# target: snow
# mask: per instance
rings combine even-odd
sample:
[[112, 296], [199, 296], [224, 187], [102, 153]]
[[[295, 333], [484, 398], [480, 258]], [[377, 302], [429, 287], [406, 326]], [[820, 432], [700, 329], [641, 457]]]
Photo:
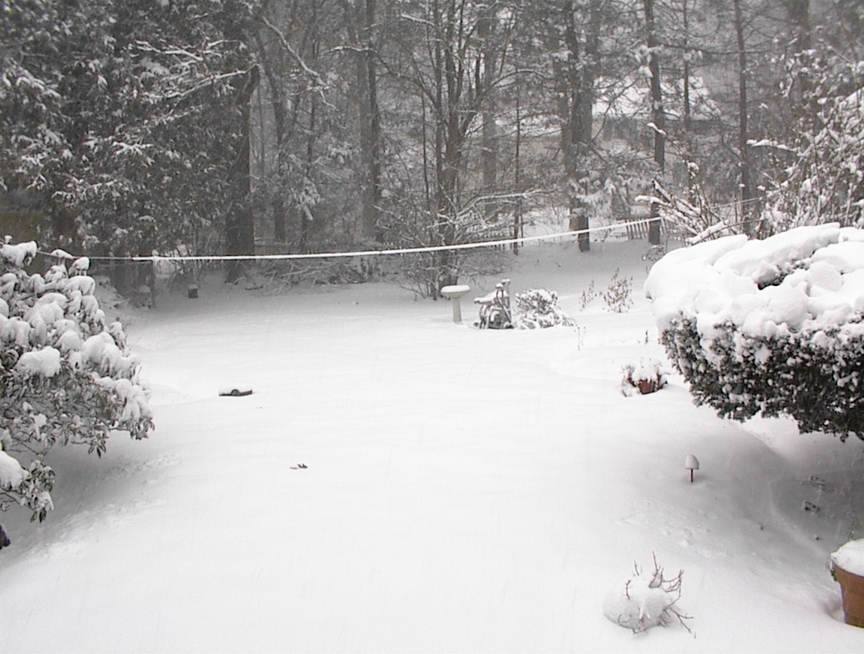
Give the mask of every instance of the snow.
[[[250, 292], [205, 279], [198, 299], [158, 295], [155, 308], [132, 315], [127, 339], [151, 388], [156, 431], [143, 443], [114, 434], [101, 461], [75, 447], [52, 451], [55, 509], [41, 525], [14, 508], [0, 517], [13, 542], [0, 553], [0, 651], [67, 652], [215, 651], [344, 652], [861, 652], [864, 632], [843, 623], [839, 586], [830, 577], [829, 558], [864, 521], [864, 444], [798, 432], [790, 421], [723, 422], [709, 407], [695, 407], [680, 376], [670, 374], [662, 391], [626, 398], [621, 392], [621, 367], [636, 360], [665, 359], [647, 298], [635, 297], [631, 311], [608, 312], [599, 298], [581, 311], [580, 297], [592, 279], [601, 291], [616, 269], [643, 284], [645, 243], [608, 241], [584, 254], [573, 243], [525, 248], [507, 273], [513, 294], [531, 288], [556, 289], [560, 305], [580, 326], [532, 330], [477, 330], [468, 311], [462, 325], [453, 324], [449, 302], [415, 301], [412, 294], [387, 283], [293, 289], [285, 294]], [[691, 616], [690, 633], [676, 621], [636, 635], [604, 617], [605, 594], [654, 556], [668, 570], [684, 570], [676, 609]], [[241, 399], [218, 397], [219, 387], [252, 384], [256, 392]], [[691, 452], [702, 464], [693, 484], [682, 463]], [[471, 283], [482, 296], [501, 276]], [[709, 279], [722, 275], [692, 264]]]
[[27, 474], [16, 459], [10, 456], [0, 448], [0, 489], [17, 489], [25, 479]]
[[441, 295], [447, 298], [454, 297], [460, 297], [464, 295], [470, 291], [470, 286], [464, 285], [451, 285], [442, 287], [440, 291]]
[[678, 598], [675, 591], [670, 591], [653, 570], [638, 574], [619, 584], [608, 593], [603, 604], [604, 615], [615, 624], [639, 632], [655, 627], [668, 625], [675, 616], [672, 612], [674, 605]]
[[30, 376], [39, 375], [45, 377], [52, 377], [61, 371], [61, 355], [60, 351], [52, 347], [48, 346], [38, 350], [29, 351], [22, 354], [15, 367], [26, 375]]
[[849, 573], [859, 576], [864, 577], [864, 539], [857, 539], [846, 543], [835, 552], [831, 554], [831, 561], [833, 565], [842, 569]]
[[24, 243], [16, 244], [6, 243], [0, 244], [0, 257], [11, 263], [14, 267], [22, 267], [24, 263], [35, 257], [37, 253], [37, 245], [35, 241], [31, 241]]
[[677, 316], [696, 317], [702, 339], [710, 339], [716, 325], [729, 321], [739, 326], [744, 335], [770, 337], [782, 333], [820, 330], [830, 326], [840, 326], [848, 333], [856, 333], [860, 328], [857, 315], [864, 311], [864, 243], [861, 230], [830, 224], [800, 227], [762, 240], [749, 240], [739, 235], [726, 237], [671, 252], [654, 266], [645, 284], [645, 292], [654, 302], [654, 311], [660, 329], [664, 329]]

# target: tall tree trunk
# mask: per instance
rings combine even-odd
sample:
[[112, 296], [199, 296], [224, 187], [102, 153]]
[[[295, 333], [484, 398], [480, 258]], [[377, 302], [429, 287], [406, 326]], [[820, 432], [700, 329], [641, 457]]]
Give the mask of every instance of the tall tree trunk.
[[740, 0], [733, 0], [734, 18], [738, 55], [738, 76], [739, 96], [738, 100], [739, 120], [738, 138], [740, 186], [741, 192], [741, 216], [746, 234], [755, 234], [755, 224], [751, 218], [753, 211], [753, 191], [751, 183], [751, 169], [748, 148], [748, 120], [747, 77], [748, 73], [743, 21], [740, 4]]
[[[227, 255], [247, 255], [254, 254], [254, 220], [250, 203], [251, 189], [251, 99], [259, 80], [259, 69], [254, 65], [247, 74], [242, 87], [238, 91], [236, 99], [240, 116], [239, 120], [241, 132], [236, 147], [235, 161], [230, 172], [231, 178], [229, 182], [233, 188], [231, 207], [225, 221], [225, 251]], [[243, 274], [243, 263], [236, 261], [228, 261], [226, 268], [226, 282], [234, 282]]]
[[[494, 16], [488, 13], [478, 20], [477, 29], [478, 36], [483, 42], [482, 51], [483, 55], [483, 82], [485, 99], [482, 110], [482, 150], [481, 155], [482, 165], [483, 193], [490, 196], [497, 191], [498, 161], [498, 133], [496, 121], [496, 114], [497, 106], [494, 90], [489, 83], [496, 76], [496, 57], [493, 43], [494, 31]], [[487, 199], [484, 203], [484, 213], [487, 220], [496, 220], [499, 209], [497, 201]]]
[[694, 157], [694, 149], [692, 127], [692, 114], [690, 90], [691, 80], [690, 59], [691, 57], [689, 23], [689, 10], [688, 6], [691, 0], [682, 0], [682, 13], [684, 38], [683, 69], [683, 124], [684, 134], [685, 164], [687, 168], [688, 200], [695, 205], [697, 201], [697, 184]]
[[588, 26], [584, 44], [578, 37], [576, 9], [572, 0], [566, 0], [563, 5], [565, 25], [564, 39], [569, 58], [559, 67], [559, 113], [562, 117], [561, 142], [568, 187], [567, 191], [570, 202], [569, 211], [569, 230], [580, 232], [577, 238], [580, 251], [590, 251], [590, 207], [585, 197], [590, 194], [590, 154], [592, 141], [594, 89], [599, 51], [600, 0], [591, 0], [589, 7]]
[[[521, 152], [522, 130], [521, 101], [521, 85], [520, 80], [518, 77], [515, 84], [515, 115], [516, 121], [514, 163], [514, 189], [517, 194], [516, 207], [514, 212], [513, 233], [513, 238], [517, 239], [521, 237], [523, 232], [523, 205], [521, 171]], [[520, 249], [518, 242], [514, 242], [513, 247], [514, 254], [518, 254]]]
[[[665, 167], [665, 113], [663, 105], [659, 51], [659, 42], [657, 38], [654, 14], [654, 0], [643, 0], [646, 27], [649, 62], [649, 69], [651, 76], [650, 87], [652, 110], [652, 120], [655, 126], [653, 156], [661, 177]], [[648, 235], [650, 244], [659, 244], [661, 239], [661, 228], [657, 204], [652, 203]]]
[[[303, 85], [302, 91], [308, 106], [308, 123], [306, 129], [306, 149], [301, 192], [302, 196], [297, 203], [299, 216], [299, 240], [298, 247], [301, 253], [309, 252], [313, 219], [314, 202], [307, 202], [310, 198], [309, 193], [313, 188], [317, 189], [317, 179], [316, 168], [318, 129], [318, 115], [319, 97], [317, 92], [313, 89], [308, 88], [308, 82]], [[318, 6], [312, 2], [312, 10], [304, 37], [307, 46], [308, 58], [307, 63], [313, 69], [317, 69], [321, 45], [321, 37], [318, 10]]]
[[[788, 17], [791, 23], [791, 52], [793, 56], [799, 57], [804, 53], [810, 50], [812, 38], [810, 23], [809, 0], [784, 0]], [[796, 87], [790, 95], [793, 116], [797, 114], [804, 119], [804, 129], [812, 125], [813, 118], [818, 115], [820, 108], [818, 104], [820, 98], [813, 98], [810, 92], [812, 85], [807, 66], [796, 66]]]
[[358, 100], [360, 132], [360, 147], [362, 166], [360, 176], [362, 206], [360, 224], [361, 235], [368, 240], [380, 238], [378, 231], [379, 208], [382, 195], [381, 173], [382, 169], [382, 149], [381, 112], [378, 99], [377, 49], [375, 43], [375, 29], [377, 6], [376, 0], [364, 0], [358, 5], [345, 1], [343, 5], [349, 36], [356, 50], [355, 64], [357, 85], [359, 92]]
[[[284, 82], [277, 69], [277, 61], [273, 60], [282, 58], [268, 52], [259, 34], [257, 41], [259, 56], [267, 83], [273, 120], [276, 156], [276, 179], [273, 192], [272, 203], [274, 235], [274, 241], [284, 243], [287, 237], [286, 230], [286, 205], [284, 193], [286, 174], [288, 168], [286, 140], [287, 116], [287, 95], [285, 91]], [[281, 49], [277, 49], [277, 53], [281, 53]]]

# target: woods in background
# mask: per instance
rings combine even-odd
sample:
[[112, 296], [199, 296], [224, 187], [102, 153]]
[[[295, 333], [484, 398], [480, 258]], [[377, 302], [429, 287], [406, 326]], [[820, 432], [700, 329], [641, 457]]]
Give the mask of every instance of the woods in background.
[[[326, 251], [339, 248], [444, 245], [518, 235], [537, 212], [557, 211], [575, 231], [650, 210], [639, 198], [653, 194], [652, 182], [689, 208], [690, 232], [767, 234], [793, 224], [829, 220], [858, 225], [864, 194], [860, 177], [862, 2], [829, 0], [554, 0], [482, 2], [455, 0], [77, 0], [3, 0], [0, 16], [0, 210], [41, 214], [40, 242], [80, 253], [117, 256], [174, 252], [201, 254], [250, 254], [263, 247], [282, 252]], [[457, 280], [464, 264], [455, 252], [431, 253], [419, 268], [417, 284], [428, 295]], [[591, 248], [587, 232], [578, 239], [581, 251]], [[236, 265], [227, 271], [229, 280], [241, 274]]]

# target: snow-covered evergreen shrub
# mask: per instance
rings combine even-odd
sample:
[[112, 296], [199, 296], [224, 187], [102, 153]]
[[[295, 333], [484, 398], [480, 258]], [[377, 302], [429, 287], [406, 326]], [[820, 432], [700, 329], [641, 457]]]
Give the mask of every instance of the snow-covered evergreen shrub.
[[514, 299], [515, 309], [513, 320], [514, 324], [517, 328], [543, 328], [555, 326], [575, 326], [575, 321], [571, 318], [557, 305], [558, 297], [556, 292], [542, 289], [530, 289], [522, 293], [516, 294]]
[[120, 323], [107, 324], [94, 293], [97, 284], [86, 272], [90, 262], [84, 258], [51, 267], [45, 275], [27, 273], [23, 267], [36, 256], [37, 246], [33, 242], [14, 245], [7, 242], [0, 246], [0, 498], [27, 506], [40, 521], [52, 507], [51, 495], [54, 473], [42, 460], [53, 445], [83, 444], [100, 456], [106, 451], [106, 442], [112, 430], [125, 431], [137, 440], [146, 437], [153, 424], [147, 397], [139, 379], [139, 361], [126, 348], [124, 331]]
[[736, 235], [672, 252], [654, 266], [646, 282], [646, 293], [652, 298], [661, 338], [671, 361], [688, 382], [696, 404], [710, 404], [720, 415], [742, 421], [756, 415], [794, 417], [801, 430], [833, 432], [844, 439], [851, 433], [864, 438], [864, 400], [862, 396], [864, 372], [864, 230], [841, 228], [835, 224], [799, 228], [759, 241]]

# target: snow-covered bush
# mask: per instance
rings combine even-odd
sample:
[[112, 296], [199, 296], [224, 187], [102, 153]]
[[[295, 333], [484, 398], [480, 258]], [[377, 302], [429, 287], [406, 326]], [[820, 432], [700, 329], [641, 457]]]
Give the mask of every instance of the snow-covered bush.
[[581, 293], [580, 298], [580, 307], [583, 311], [598, 295], [595, 289], [595, 285], [593, 279], [587, 288]]
[[761, 240], [748, 240], [744, 235], [732, 236], [670, 252], [653, 267], [644, 288], [652, 300], [661, 338], [671, 361], [688, 382], [696, 403], [711, 405], [720, 415], [743, 421], [757, 414], [767, 416], [790, 415], [802, 431], [824, 431], [838, 434], [844, 440], [851, 432], [864, 438], [864, 402], [861, 383], [864, 376], [864, 231], [834, 224], [802, 227]]
[[632, 305], [632, 278], [620, 276], [620, 270], [616, 269], [611, 279], [607, 290], [602, 293], [603, 300], [611, 311], [618, 313], [626, 312]]
[[517, 328], [543, 328], [555, 326], [575, 326], [575, 321], [566, 314], [558, 305], [558, 297], [556, 292], [542, 289], [530, 289], [522, 293], [516, 294], [514, 300], [515, 305], [514, 324]]
[[684, 621], [689, 618], [677, 609], [676, 604], [680, 598], [683, 570], [674, 577], [667, 580], [662, 569], [654, 559], [654, 570], [643, 572], [638, 565], [634, 565], [634, 574], [622, 583], [613, 588], [605, 597], [603, 609], [605, 616], [614, 623], [632, 630], [636, 633], [641, 632], [656, 626], [666, 626], [676, 618], [684, 627], [689, 629]]
[[70, 260], [69, 266], [53, 265], [45, 275], [27, 273], [24, 268], [37, 254], [35, 242], [14, 245], [7, 242], [0, 246], [0, 501], [0, 509], [10, 501], [32, 509], [34, 518], [43, 519], [52, 506], [51, 495], [54, 473], [42, 460], [53, 445], [83, 444], [101, 457], [111, 430], [126, 431], [135, 439], [145, 438], [153, 425], [147, 396], [139, 380], [139, 362], [126, 348], [124, 330], [118, 322], [108, 325], [94, 293], [97, 283], [86, 274], [90, 262], [86, 259]]
[[[752, 145], [770, 148], [777, 158], [778, 177], [767, 189], [767, 208], [762, 218], [768, 230], [777, 232], [797, 226], [834, 222], [844, 225], [860, 227], [864, 224], [864, 88], [864, 62], [851, 62], [838, 57], [823, 58], [814, 51], [807, 51], [794, 58], [783, 89], [787, 94], [802, 88], [802, 96], [795, 103], [798, 109], [793, 126], [794, 134], [792, 142], [787, 144], [761, 141]], [[799, 84], [802, 77], [809, 82], [805, 85]]]
[[627, 397], [638, 393], [646, 394], [663, 388], [667, 383], [662, 363], [657, 359], [652, 358], [645, 360], [641, 358], [638, 364], [628, 363], [623, 368], [622, 391]]

